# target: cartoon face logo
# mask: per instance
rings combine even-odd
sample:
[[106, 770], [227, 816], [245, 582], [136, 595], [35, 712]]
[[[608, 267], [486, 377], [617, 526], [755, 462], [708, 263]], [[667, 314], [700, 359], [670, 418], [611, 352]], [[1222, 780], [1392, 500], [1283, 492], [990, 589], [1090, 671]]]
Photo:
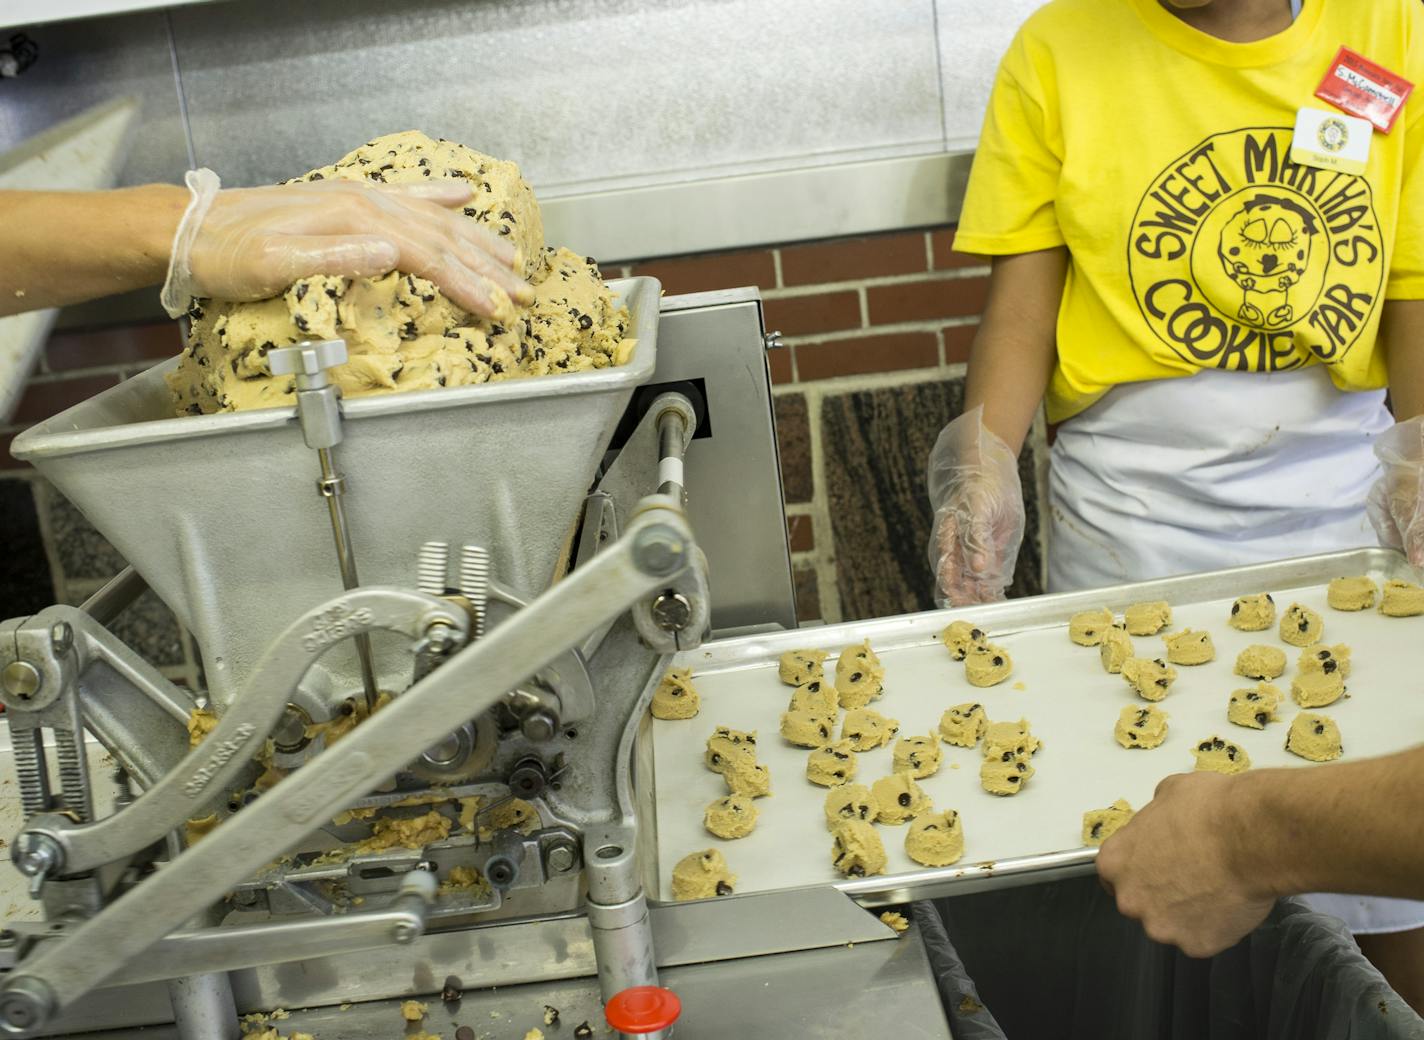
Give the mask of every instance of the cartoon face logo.
[[1283, 195], [1260, 193], [1246, 199], [1241, 209], [1230, 217], [1221, 230], [1218, 253], [1226, 275], [1243, 291], [1237, 317], [1245, 324], [1267, 328], [1280, 328], [1292, 323], [1298, 317], [1289, 296], [1309, 267], [1312, 253], [1312, 239], [1321, 232], [1314, 214], [1303, 205]]

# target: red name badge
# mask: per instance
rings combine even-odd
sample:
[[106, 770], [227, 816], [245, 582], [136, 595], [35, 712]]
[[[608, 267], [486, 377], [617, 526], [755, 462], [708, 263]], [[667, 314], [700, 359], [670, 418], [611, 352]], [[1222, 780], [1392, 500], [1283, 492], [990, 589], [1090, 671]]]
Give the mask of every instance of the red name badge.
[[1389, 133], [1413, 89], [1413, 84], [1342, 45], [1325, 77], [1315, 91], [1315, 96], [1348, 113], [1367, 120], [1380, 130]]

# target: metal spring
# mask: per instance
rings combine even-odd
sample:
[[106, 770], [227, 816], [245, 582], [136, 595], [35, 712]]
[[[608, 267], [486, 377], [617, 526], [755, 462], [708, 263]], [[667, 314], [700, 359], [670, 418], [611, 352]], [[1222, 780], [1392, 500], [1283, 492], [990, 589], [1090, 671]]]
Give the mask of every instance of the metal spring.
[[464, 545], [461, 550], [460, 569], [460, 589], [470, 601], [475, 613], [474, 636], [478, 639], [485, 634], [490, 572], [490, 555], [484, 547], [476, 545]]
[[50, 809], [48, 781], [43, 752], [42, 731], [38, 728], [23, 730], [12, 730], [12, 744], [21, 797], [22, 810], [27, 818]]
[[417, 586], [420, 592], [434, 596], [445, 596], [447, 589], [447, 577], [449, 554], [449, 545], [445, 542], [431, 541], [423, 544], [419, 552], [417, 570]]
[[71, 730], [55, 729], [55, 741], [60, 785], [67, 811], [78, 816], [81, 822], [89, 821], [92, 815], [86, 765], [83, 756], [82, 740], [79, 734]]

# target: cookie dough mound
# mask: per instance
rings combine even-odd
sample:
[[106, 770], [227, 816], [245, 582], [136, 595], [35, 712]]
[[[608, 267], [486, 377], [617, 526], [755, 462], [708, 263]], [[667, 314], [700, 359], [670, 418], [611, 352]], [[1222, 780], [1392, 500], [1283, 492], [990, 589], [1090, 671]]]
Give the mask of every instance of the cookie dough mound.
[[903, 823], [931, 809], [932, 801], [908, 773], [895, 773], [890, 776], [879, 779], [871, 786], [872, 798], [878, 810], [878, 821], [882, 823], [895, 824]]
[[898, 933], [902, 933], [908, 931], [911, 923], [902, 914], [890, 911], [887, 911], [880, 914], [878, 919]]
[[707, 740], [703, 763], [714, 772], [723, 773], [729, 768], [729, 763], [738, 758], [751, 758], [754, 762], [756, 755], [756, 731], [740, 731], [719, 725]]
[[823, 748], [812, 751], [808, 757], [806, 772], [807, 779], [820, 786], [833, 787], [848, 783], [855, 775], [857, 767], [850, 741], [843, 740]]
[[1125, 630], [1113, 627], [1103, 633], [1099, 647], [1100, 659], [1105, 670], [1111, 674], [1120, 674], [1123, 664], [1134, 656], [1134, 649], [1132, 641]]
[[691, 669], [675, 669], [669, 671], [660, 682], [653, 696], [650, 709], [653, 717], [664, 720], [682, 720], [695, 717], [700, 709], [700, 698], [691, 681]]
[[838, 826], [833, 833], [832, 858], [833, 866], [842, 874], [849, 877], [864, 877], [883, 873], [887, 862], [884, 845], [872, 825], [858, 820], [852, 820]]
[[928, 867], [942, 867], [950, 865], [962, 858], [964, 847], [964, 838], [960, 816], [953, 809], [938, 813], [926, 813], [914, 818], [906, 835], [905, 848], [907, 855], [915, 862]]
[[1341, 611], [1362, 611], [1374, 606], [1380, 588], [1368, 576], [1338, 577], [1330, 581], [1327, 588], [1327, 602], [1330, 608]]
[[493, 289], [498, 314], [492, 320], [469, 315], [446, 298], [430, 281], [398, 270], [370, 279], [320, 275], [297, 280], [280, 295], [254, 302], [194, 301], [187, 344], [177, 367], [167, 378], [179, 415], [292, 405], [295, 380], [271, 375], [268, 352], [307, 339], [340, 337], [347, 342], [349, 361], [332, 370], [332, 379], [347, 398], [607, 367], [627, 360], [629, 316], [603, 282], [594, 260], [544, 245], [541, 215], [533, 193], [515, 165], [412, 130], [375, 139], [331, 166], [312, 171], [298, 180], [351, 180], [379, 183], [421, 183], [452, 178], [464, 180], [476, 193], [463, 215], [516, 245], [522, 274], [535, 288], [535, 302], [518, 309], [501, 290]]
[[987, 640], [987, 631], [970, 622], [961, 620], [950, 623], [941, 634], [941, 641], [950, 652], [955, 661], [964, 661], [971, 647], [983, 643]]
[[1088, 647], [1099, 645], [1104, 632], [1113, 626], [1115, 620], [1113, 613], [1105, 608], [1100, 610], [1082, 612], [1072, 615], [1069, 620], [1069, 634], [1071, 641], [1078, 645]]
[[1351, 671], [1351, 648], [1346, 644], [1337, 644], [1330, 647], [1312, 647], [1301, 651], [1298, 661], [1298, 671], [1302, 674], [1317, 672], [1328, 674], [1338, 673], [1342, 678], [1348, 678]]
[[1134, 811], [1126, 800], [1118, 799], [1107, 808], [1087, 811], [1083, 814], [1082, 841], [1085, 846], [1099, 846], [1109, 837], [1133, 818]]
[[733, 894], [737, 878], [730, 870], [720, 851], [709, 848], [686, 856], [675, 865], [672, 875], [672, 891], [675, 900], [681, 901], [702, 899]]
[[1241, 773], [1250, 768], [1250, 760], [1245, 750], [1236, 745], [1217, 736], [1199, 742], [1191, 751], [1196, 760], [1195, 771], [1211, 771], [1226, 774]]
[[881, 663], [879, 658], [870, 647], [869, 639], [861, 644], [846, 648], [838, 657], [836, 669], [836, 684], [838, 688], [842, 685], [854, 685], [856, 681], [853, 677], [855, 673], [870, 669], [881, 669]]
[[1424, 614], [1424, 589], [1418, 585], [1398, 580], [1385, 581], [1380, 608], [1380, 612], [1388, 616], [1397, 617], [1406, 617]]
[[847, 784], [831, 789], [824, 802], [824, 811], [828, 829], [833, 830], [842, 823], [852, 820], [873, 823], [878, 820], [878, 808], [868, 787], [860, 784]]
[[1274, 622], [1276, 613], [1274, 601], [1267, 592], [1239, 597], [1234, 601], [1230, 611], [1229, 624], [1238, 630], [1250, 632], [1267, 630]]
[[745, 837], [753, 831], [759, 815], [759, 810], [750, 796], [734, 794], [714, 801], [708, 805], [704, 813], [704, 827], [715, 836], [729, 840]]
[[1035, 772], [1025, 756], [1017, 754], [1012, 751], [1005, 751], [994, 757], [986, 758], [981, 767], [980, 773], [981, 785], [986, 792], [1000, 796], [1012, 796], [1020, 792]]
[[836, 685], [839, 701], [842, 707], [853, 710], [866, 707], [871, 701], [879, 698], [883, 692], [884, 669], [879, 665], [866, 663], [848, 671], [842, 676], [838, 676]]
[[795, 746], [810, 748], [820, 748], [832, 742], [836, 721], [836, 714], [811, 711], [789, 711], [781, 714], [780, 721], [780, 735], [789, 743]]
[[1042, 742], [1031, 733], [1028, 719], [1021, 719], [1017, 721], [991, 722], [986, 725], [983, 741], [983, 752], [986, 757], [999, 755], [1006, 750], [1010, 750], [1019, 755], [1028, 756], [1035, 754], [1042, 746]]
[[1260, 682], [1255, 688], [1234, 690], [1228, 704], [1228, 719], [1231, 723], [1248, 728], [1264, 729], [1268, 722], [1279, 721], [1275, 711], [1281, 702], [1283, 696], [1278, 687], [1266, 682]]
[[1243, 677], [1261, 680], [1277, 678], [1284, 673], [1286, 666], [1286, 654], [1277, 647], [1259, 644], [1253, 644], [1241, 651], [1235, 662], [1234, 673]]
[[1186, 629], [1178, 633], [1162, 637], [1167, 647], [1167, 658], [1170, 663], [1190, 666], [1205, 664], [1213, 660], [1216, 654], [1210, 634], [1203, 630]]
[[1284, 746], [1287, 751], [1313, 762], [1324, 762], [1340, 758], [1343, 753], [1342, 739], [1337, 725], [1330, 717], [1310, 712], [1299, 712], [1292, 721]]
[[1150, 749], [1160, 746], [1164, 741], [1167, 733], [1169, 716], [1154, 706], [1141, 707], [1130, 705], [1121, 710], [1114, 731], [1115, 738], [1122, 747]]
[[722, 774], [731, 794], [754, 798], [770, 796], [771, 781], [769, 768], [749, 756], [737, 756], [730, 760], [730, 766]]
[[1151, 660], [1136, 658], [1131, 658], [1123, 663], [1121, 670], [1122, 676], [1139, 696], [1148, 701], [1160, 701], [1166, 696], [1172, 684], [1177, 679], [1177, 671], [1160, 659]]
[[1282, 641], [1295, 647], [1308, 647], [1320, 641], [1324, 630], [1323, 620], [1317, 612], [1294, 602], [1282, 617], [1279, 627], [1279, 636]]
[[903, 772], [908, 773], [917, 780], [931, 776], [939, 770], [942, 758], [942, 753], [937, 736], [932, 733], [926, 736], [913, 736], [902, 738], [896, 743], [892, 753], [892, 770], [898, 773]]
[[939, 725], [939, 736], [948, 744], [969, 748], [976, 746], [987, 725], [987, 719], [984, 707], [978, 703], [965, 703], [949, 708], [943, 713]]
[[824, 681], [823, 664], [829, 654], [820, 650], [790, 650], [781, 655], [778, 672], [781, 682], [794, 687], [801, 687], [813, 681]]
[[1169, 625], [1172, 617], [1170, 605], [1165, 601], [1152, 601], [1130, 605], [1124, 612], [1124, 621], [1126, 630], [1130, 635], [1147, 636], [1156, 634]]
[[840, 707], [838, 695], [834, 685], [824, 679], [815, 679], [797, 687], [793, 693], [788, 707], [789, 711], [810, 711], [833, 714], [838, 712]]
[[890, 719], [871, 709], [861, 708], [847, 712], [841, 728], [841, 740], [849, 742], [855, 752], [867, 752], [889, 743], [899, 731], [899, 720]]
[[991, 643], [972, 646], [965, 659], [965, 671], [968, 682], [973, 686], [983, 688], [992, 686], [1002, 682], [1012, 673], [1012, 659], [1004, 648]]
[[1291, 695], [1293, 700], [1302, 707], [1309, 708], [1323, 707], [1334, 703], [1343, 696], [1347, 696], [1343, 677], [1338, 670], [1330, 673], [1320, 672], [1310, 672], [1297, 675], [1291, 683]]

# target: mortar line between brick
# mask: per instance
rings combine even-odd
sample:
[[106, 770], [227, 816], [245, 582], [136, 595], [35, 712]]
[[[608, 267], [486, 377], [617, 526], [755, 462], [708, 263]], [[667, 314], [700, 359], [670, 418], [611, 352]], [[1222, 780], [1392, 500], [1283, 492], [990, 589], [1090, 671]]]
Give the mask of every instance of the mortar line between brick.
[[780, 286], [776, 288], [763, 290], [763, 297], [767, 299], [781, 299], [822, 294], [859, 288], [870, 288], [919, 282], [948, 281], [987, 277], [990, 272], [990, 267], [964, 267], [937, 271], [927, 271], [905, 274], [876, 276], [796, 286]]
[[865, 287], [861, 286], [857, 291], [860, 314], [860, 328], [866, 328], [870, 327], [868, 299], [868, 294]]
[[931, 231], [925, 231], [923, 236], [926, 255], [926, 270], [932, 273], [935, 269], [933, 243], [933, 236]]
[[794, 346], [863, 338], [868, 334], [875, 335], [914, 332], [937, 332], [946, 327], [977, 325], [980, 319], [980, 315], [971, 315], [867, 326], [863, 328], [831, 331], [784, 337], [785, 343]]
[[780, 291], [784, 286], [781, 251], [778, 247], [771, 250], [774, 272], [775, 287]]

